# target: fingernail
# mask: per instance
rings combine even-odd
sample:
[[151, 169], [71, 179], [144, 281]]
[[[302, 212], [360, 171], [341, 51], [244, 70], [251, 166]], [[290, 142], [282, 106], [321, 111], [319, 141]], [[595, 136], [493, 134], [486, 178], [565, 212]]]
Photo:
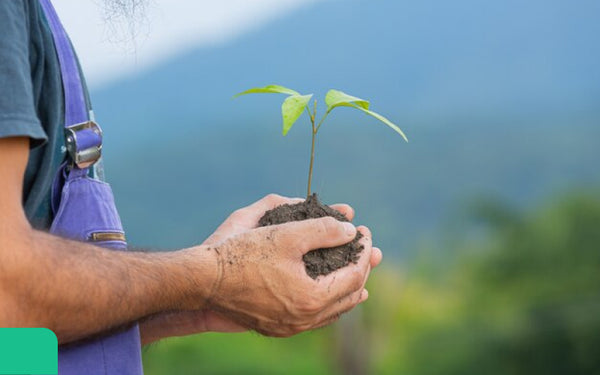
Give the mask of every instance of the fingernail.
[[356, 230], [355, 226], [351, 223], [348, 222], [344, 222], [343, 224], [345, 231], [348, 236], [353, 236], [356, 234]]

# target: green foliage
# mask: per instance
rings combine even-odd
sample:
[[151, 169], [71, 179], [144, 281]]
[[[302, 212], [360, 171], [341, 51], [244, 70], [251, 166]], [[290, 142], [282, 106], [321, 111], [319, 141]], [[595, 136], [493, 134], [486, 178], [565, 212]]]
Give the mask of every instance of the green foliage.
[[235, 95], [234, 98], [244, 95], [250, 94], [263, 93], [277, 93], [291, 95], [301, 95], [297, 91], [278, 85], [268, 85], [261, 88], [253, 88], [240, 93]]
[[403, 131], [389, 120], [383, 116], [377, 113], [367, 109], [357, 106], [352, 106], [357, 109], [358, 109], [367, 114], [377, 119], [385, 124], [401, 135], [406, 142], [408, 142], [408, 140], [406, 136]]
[[[426, 308], [422, 319], [416, 318], [420, 328], [408, 333], [411, 343], [404, 348], [405, 361], [396, 368], [414, 374], [558, 374], [585, 374], [600, 373], [600, 358], [597, 354], [600, 343], [600, 255], [597, 248], [600, 241], [600, 200], [590, 197], [575, 197], [560, 202], [531, 216], [498, 215], [496, 210], [486, 210], [491, 216], [491, 235], [463, 250], [463, 256], [447, 272], [444, 282], [436, 286], [423, 280], [433, 290], [425, 291], [430, 295], [451, 296], [452, 303], [438, 305], [435, 310]], [[406, 303], [421, 303], [428, 297], [417, 295], [415, 300]]]
[[327, 107], [327, 111], [329, 112], [335, 108], [340, 106], [357, 107], [363, 108], [368, 110], [370, 106], [370, 102], [347, 94], [341, 91], [330, 89], [326, 95], [325, 100]]
[[310, 95], [292, 95], [285, 99], [282, 105], [283, 129], [283, 135], [285, 136], [289, 131], [294, 124], [306, 109], [308, 109], [308, 104], [311, 99], [313, 95], [309, 94]]
[[283, 125], [282, 134], [285, 136], [304, 111], [305, 109], [309, 111], [309, 102], [312, 97], [312, 94], [307, 95], [303, 95], [294, 90], [278, 85], [268, 85], [264, 87], [250, 89], [235, 95], [234, 98], [244, 95], [251, 94], [273, 93], [289, 95], [283, 102], [281, 112], [282, 110]]
[[408, 141], [403, 131], [389, 120], [381, 115], [370, 110], [370, 102], [366, 100], [350, 95], [338, 90], [329, 90], [325, 98], [327, 109], [320, 121], [316, 123], [317, 105], [317, 101], [314, 102], [314, 106], [311, 111], [310, 104], [313, 94], [301, 95], [297, 91], [278, 85], [270, 85], [260, 88], [253, 88], [240, 93], [233, 98], [248, 94], [261, 93], [276, 93], [289, 95], [282, 104], [283, 132], [284, 137], [286, 135], [305, 110], [309, 115], [312, 127], [312, 141], [308, 180], [307, 199], [310, 195], [315, 151], [315, 142], [316, 136], [322, 125], [327, 117], [334, 108], [345, 106], [355, 108], [377, 119], [387, 125], [403, 137], [405, 141]]
[[377, 119], [385, 124], [402, 136], [407, 143], [409, 141], [403, 131], [399, 127], [383, 116], [370, 110], [370, 102], [366, 100], [349, 95], [341, 91], [332, 89], [327, 94], [325, 100], [328, 107], [327, 112], [331, 112], [334, 108], [342, 106], [354, 108], [359, 110]]
[[[283, 128], [283, 135], [285, 136], [304, 111], [306, 109], [311, 115], [310, 101], [313, 95], [303, 95], [292, 89], [284, 87], [280, 85], [268, 85], [264, 87], [254, 88], [247, 90], [235, 95], [234, 98], [249, 94], [274, 93], [288, 95], [282, 106]], [[366, 100], [350, 95], [338, 90], [331, 89], [326, 93], [325, 101], [328, 109], [317, 127], [314, 118], [312, 114], [311, 119], [315, 134], [327, 116], [334, 108], [343, 106], [358, 109], [382, 122], [387, 125], [403, 137], [405, 141], [408, 141], [407, 137], [399, 127], [383, 116], [370, 110], [370, 102]], [[312, 110], [316, 113], [316, 101], [315, 106]]]

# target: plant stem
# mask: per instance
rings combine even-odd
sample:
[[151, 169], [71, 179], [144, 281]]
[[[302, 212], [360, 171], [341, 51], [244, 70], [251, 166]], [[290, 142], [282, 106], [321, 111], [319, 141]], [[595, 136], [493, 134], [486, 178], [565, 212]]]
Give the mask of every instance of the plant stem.
[[312, 116], [308, 107], [307, 108], [311, 120], [312, 128], [312, 132], [311, 153], [309, 169], [308, 183], [307, 192], [307, 200], [311, 194], [311, 188], [313, 169], [314, 162], [315, 146], [316, 136], [320, 128], [324, 121], [327, 117], [330, 112], [328, 109], [322, 118], [317, 125], [315, 124], [317, 107], [317, 102], [315, 99]]
[[317, 105], [317, 101], [315, 100], [312, 114], [310, 113], [310, 109], [307, 107], [310, 116], [312, 128], [311, 134], [312, 136], [311, 149], [311, 153], [309, 169], [308, 183], [307, 192], [307, 200], [311, 194], [311, 188], [313, 169], [314, 161], [315, 145], [316, 135], [318, 130], [315, 124], [316, 113]]
[[312, 139], [311, 148], [311, 153], [309, 171], [308, 182], [307, 195], [307, 199], [310, 197], [311, 193], [311, 187], [313, 168], [314, 161], [315, 147], [315, 143], [316, 135], [317, 133], [313, 123]]
[[318, 131], [330, 112], [330, 110], [328, 110], [320, 121], [318, 125], [316, 127], [316, 132], [318, 132]]

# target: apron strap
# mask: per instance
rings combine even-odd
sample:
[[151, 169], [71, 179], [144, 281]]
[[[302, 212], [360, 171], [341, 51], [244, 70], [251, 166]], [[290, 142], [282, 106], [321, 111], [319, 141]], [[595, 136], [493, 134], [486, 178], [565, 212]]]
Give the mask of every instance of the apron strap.
[[60, 67], [65, 101], [65, 143], [68, 152], [74, 164], [81, 169], [86, 169], [98, 161], [101, 157], [102, 141], [102, 132], [99, 126], [90, 118], [84, 89], [77, 59], [69, 38], [50, 0], [39, 0], [52, 32]]

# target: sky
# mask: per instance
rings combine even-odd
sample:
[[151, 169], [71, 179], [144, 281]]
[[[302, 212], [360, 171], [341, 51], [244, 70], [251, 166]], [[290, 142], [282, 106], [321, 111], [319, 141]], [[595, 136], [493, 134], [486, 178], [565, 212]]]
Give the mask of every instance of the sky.
[[90, 87], [97, 88], [116, 80], [120, 77], [142, 71], [173, 56], [192, 48], [226, 43], [248, 31], [261, 27], [273, 20], [318, 0], [148, 0], [148, 5], [135, 30], [135, 38], [132, 38], [128, 23], [121, 19], [113, 19], [111, 23], [106, 21], [107, 12], [103, 4], [105, 0], [52, 0], [58, 13], [74, 44], [82, 64]]

